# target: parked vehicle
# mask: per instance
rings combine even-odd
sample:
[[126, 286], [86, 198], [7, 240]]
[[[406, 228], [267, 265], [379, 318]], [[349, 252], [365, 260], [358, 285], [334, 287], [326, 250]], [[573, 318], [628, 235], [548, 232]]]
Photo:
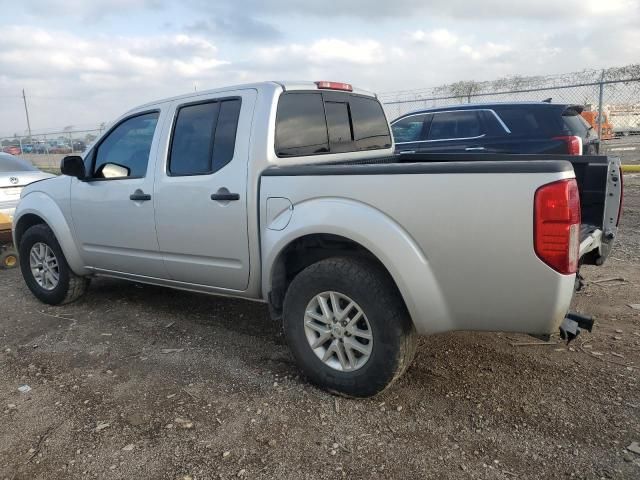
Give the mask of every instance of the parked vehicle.
[[41, 142], [39, 142], [35, 144], [34, 149], [34, 153], [41, 154], [49, 153], [48, 152], [49, 147], [47, 143]]
[[86, 149], [86, 145], [85, 142], [79, 140], [75, 140], [72, 145], [73, 151], [74, 152], [82, 152]]
[[27, 185], [33, 182], [53, 177], [53, 175], [39, 170], [28, 161], [24, 159], [5, 153], [0, 153], [0, 211], [11, 218], [19, 199], [23, 188]]
[[594, 155], [598, 153], [599, 143], [597, 134], [581, 116], [583, 106], [540, 102], [516, 102], [512, 103], [468, 104], [419, 110], [404, 115], [391, 122], [397, 152], [421, 152], [444, 153], [472, 152], [523, 154], [547, 154]]
[[[601, 121], [602, 125], [602, 133], [600, 136], [600, 140], [610, 140], [614, 138], [614, 132], [613, 127], [606, 112], [603, 112]], [[598, 111], [587, 110], [583, 110], [581, 114], [583, 118], [587, 121], [597, 134], [600, 128], [599, 122], [600, 122]]]
[[49, 153], [58, 154], [65, 154], [72, 153], [72, 149], [69, 145], [61, 143], [58, 143], [53, 146], [49, 148]]
[[12, 155], [20, 155], [22, 152], [20, 146], [16, 145], [10, 145], [3, 148], [2, 147], [2, 152], [5, 153]]
[[[267, 82], [191, 94], [141, 106], [122, 116], [83, 156], [66, 156], [61, 165], [63, 176], [27, 187], [14, 217], [14, 238], [19, 247], [23, 277], [32, 294], [47, 304], [73, 302], [86, 291], [91, 276], [101, 275], [187, 290], [257, 300], [267, 303], [274, 319], [282, 320], [287, 341], [302, 371], [317, 385], [349, 396], [372, 396], [387, 387], [409, 366], [415, 350], [416, 335], [457, 330], [515, 331], [543, 335], [556, 331], [564, 320], [571, 302], [579, 262], [603, 263], [616, 232], [621, 191], [619, 165], [605, 157], [582, 157], [575, 167], [561, 156], [543, 160], [515, 161], [516, 156], [489, 156], [470, 162], [465, 154], [436, 163], [421, 156], [393, 155], [393, 141], [382, 107], [374, 95], [338, 82]], [[581, 229], [579, 189], [586, 193], [583, 217], [597, 226]]]

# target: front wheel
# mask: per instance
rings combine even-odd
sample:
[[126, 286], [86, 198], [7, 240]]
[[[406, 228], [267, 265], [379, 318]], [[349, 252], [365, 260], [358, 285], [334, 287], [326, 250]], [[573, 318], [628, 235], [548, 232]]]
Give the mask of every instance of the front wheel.
[[284, 303], [284, 330], [287, 341], [301, 369], [312, 382], [324, 389], [349, 396], [366, 397], [380, 393], [401, 375], [411, 362], [415, 351], [416, 333], [405, 306], [389, 275], [375, 263], [364, 259], [339, 257], [323, 260], [306, 268], [294, 278], [287, 291]]
[[89, 279], [75, 274], [69, 266], [58, 242], [50, 228], [44, 224], [38, 224], [29, 228], [22, 237], [19, 248], [19, 258], [22, 275], [29, 289], [42, 302], [53, 305], [69, 303], [75, 300], [84, 294], [89, 284]]

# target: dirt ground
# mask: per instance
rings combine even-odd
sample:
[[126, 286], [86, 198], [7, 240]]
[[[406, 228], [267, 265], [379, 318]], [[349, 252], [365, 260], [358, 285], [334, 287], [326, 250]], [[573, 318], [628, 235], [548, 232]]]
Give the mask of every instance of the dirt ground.
[[[502, 479], [640, 479], [640, 455], [625, 449], [640, 438], [640, 312], [627, 304], [640, 304], [640, 176], [627, 176], [624, 218], [617, 246], [606, 266], [583, 269], [589, 284], [576, 296], [575, 309], [597, 316], [597, 326], [568, 347], [555, 337], [550, 345], [517, 345], [537, 340], [524, 335], [460, 332], [421, 339], [415, 363], [393, 387], [372, 400], [346, 400], [319, 391], [301, 379], [276, 325], [262, 304], [210, 297], [106, 279], [96, 279], [85, 299], [57, 309], [40, 304], [29, 294], [17, 270], [0, 273], [0, 479], [124, 478], [165, 479], [256, 478], [301, 479], [341, 478]], [[25, 394], [18, 389], [25, 384], [32, 388]]]

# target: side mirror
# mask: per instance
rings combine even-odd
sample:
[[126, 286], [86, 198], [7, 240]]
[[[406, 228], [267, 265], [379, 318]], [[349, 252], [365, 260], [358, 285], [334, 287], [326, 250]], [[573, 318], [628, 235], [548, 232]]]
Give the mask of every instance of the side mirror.
[[60, 168], [62, 174], [65, 175], [75, 177], [81, 180], [85, 178], [85, 166], [82, 157], [75, 155], [65, 156], [61, 161]]

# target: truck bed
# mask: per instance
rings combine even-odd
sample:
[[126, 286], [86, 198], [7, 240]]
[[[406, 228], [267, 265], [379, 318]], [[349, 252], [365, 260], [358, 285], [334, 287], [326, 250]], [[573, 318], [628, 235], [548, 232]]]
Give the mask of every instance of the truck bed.
[[399, 162], [397, 156], [356, 164], [309, 165], [274, 167], [264, 171], [260, 180], [261, 246], [265, 271], [269, 271], [275, 259], [272, 255], [297, 237], [322, 233], [351, 239], [368, 250], [388, 268], [404, 298], [419, 333], [423, 334], [456, 330], [512, 331], [539, 334], [554, 333], [568, 310], [576, 276], [559, 274], [538, 258], [534, 250], [533, 196], [540, 186], [575, 176], [568, 161]]
[[[608, 255], [617, 231], [618, 214], [621, 207], [621, 187], [622, 179], [619, 159], [604, 156], [536, 155], [495, 154], [486, 153], [466, 154], [401, 154], [394, 161], [401, 163], [464, 162], [511, 162], [516, 161], [531, 162], [564, 160], [572, 164], [580, 194], [581, 208], [580, 252], [582, 264], [602, 264]], [[385, 161], [393, 161], [390, 157]]]

